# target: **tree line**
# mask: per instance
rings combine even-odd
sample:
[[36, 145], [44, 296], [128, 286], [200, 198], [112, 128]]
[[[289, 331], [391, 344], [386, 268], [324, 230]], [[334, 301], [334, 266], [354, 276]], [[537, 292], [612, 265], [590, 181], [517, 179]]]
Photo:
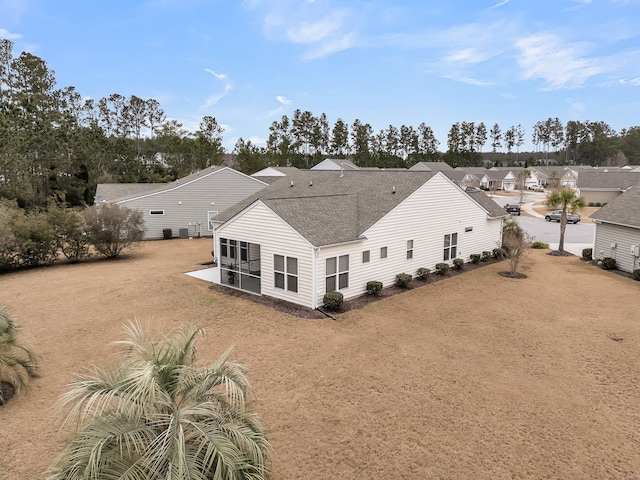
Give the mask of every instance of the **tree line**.
[[[220, 164], [224, 158], [223, 129], [213, 116], [204, 116], [196, 132], [190, 132], [176, 120], [168, 119], [158, 101], [114, 93], [98, 100], [85, 98], [72, 86], [57, 88], [54, 73], [41, 58], [26, 52], [14, 57], [12, 41], [0, 38], [0, 197], [16, 200], [22, 208], [45, 208], [50, 199], [68, 206], [91, 205], [97, 183], [144, 182], [167, 182], [212, 165]], [[299, 109], [270, 124], [265, 146], [257, 145], [242, 138], [238, 139], [232, 151], [235, 169], [250, 174], [268, 166], [292, 166], [310, 168], [327, 157], [348, 158], [359, 166], [392, 168], [409, 167], [420, 161], [445, 161], [453, 166], [482, 166], [486, 161], [523, 163], [548, 162], [599, 165], [609, 164], [640, 163], [640, 127], [636, 126], [617, 132], [603, 121], [570, 121], [564, 124], [556, 117], [537, 122], [530, 133], [535, 151], [521, 152], [527, 133], [522, 125], [511, 125], [503, 131], [497, 123], [490, 127], [481, 122], [455, 122], [448, 131], [445, 151], [428, 124], [393, 126], [375, 131], [371, 124], [356, 119], [350, 124], [339, 117], [331, 126], [325, 113], [318, 115]]]

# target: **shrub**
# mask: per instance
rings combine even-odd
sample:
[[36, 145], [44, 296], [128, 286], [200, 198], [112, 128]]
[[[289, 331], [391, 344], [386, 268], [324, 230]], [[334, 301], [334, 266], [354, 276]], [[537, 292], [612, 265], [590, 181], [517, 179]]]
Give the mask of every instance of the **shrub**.
[[95, 248], [97, 252], [109, 258], [115, 258], [126, 248], [131, 246], [143, 238], [144, 230], [144, 222], [142, 212], [128, 209], [117, 204], [107, 204], [94, 205], [85, 211], [86, 232], [89, 241]]
[[430, 269], [424, 267], [420, 267], [416, 272], [416, 277], [422, 280], [427, 280], [428, 277], [431, 272]]
[[487, 251], [483, 251], [481, 255], [481, 261], [485, 262], [489, 260], [491, 257], [491, 252]]
[[505, 253], [504, 249], [500, 248], [495, 248], [492, 250], [492, 254], [493, 258], [503, 258], [505, 257]]
[[166, 228], [162, 230], [163, 234], [163, 239], [167, 240], [172, 238], [172, 229], [170, 228]]
[[480, 261], [481, 255], [479, 254], [471, 254], [470, 257], [471, 262], [475, 264], [476, 264]]
[[323, 300], [323, 304], [328, 310], [337, 311], [340, 309], [344, 301], [343, 294], [339, 292], [333, 291], [334, 292], [329, 292], [324, 295]]
[[440, 275], [445, 275], [449, 269], [449, 265], [446, 263], [440, 262], [442, 263], [437, 263], [435, 266], [435, 272]]
[[25, 266], [35, 266], [54, 262], [58, 258], [59, 244], [57, 236], [49, 221], [46, 212], [33, 211], [26, 215], [23, 211], [20, 211], [15, 218], [14, 225], [14, 231], [17, 249], [16, 258], [18, 265]]
[[374, 296], [379, 296], [383, 288], [383, 283], [378, 281], [368, 281], [366, 287], [367, 294]]
[[532, 248], [535, 249], [547, 249], [549, 248], [549, 244], [545, 242], [541, 241], [534, 241], [532, 244]]
[[593, 259], [592, 254], [592, 248], [586, 248], [582, 250], [582, 256], [583, 260], [587, 261], [591, 261]]
[[405, 273], [401, 273], [396, 275], [395, 286], [401, 288], [408, 289], [412, 280], [412, 276], [409, 274]]
[[595, 205], [595, 207], [600, 207], [602, 206], [600, 202], [596, 202]]
[[603, 258], [601, 263], [601, 267], [606, 270], [612, 270], [616, 268], [616, 261], [614, 258], [610, 257], [607, 257]]
[[453, 261], [453, 265], [457, 270], [462, 269], [464, 265], [464, 260], [461, 258], [455, 258]]
[[589, 202], [588, 205], [589, 207], [593, 207], [595, 206], [594, 202]]
[[59, 247], [66, 258], [72, 262], [76, 262], [90, 255], [88, 239], [84, 231], [84, 227], [80, 213], [75, 210], [68, 208], [60, 208], [57, 204], [49, 203], [48, 212], [49, 221], [58, 238]]
[[15, 237], [13, 225], [18, 214], [18, 208], [16, 203], [6, 200], [0, 200], [0, 272], [12, 269], [16, 266], [17, 243]]
[[632, 273], [632, 278], [637, 281], [640, 281], [640, 269], [635, 269]]

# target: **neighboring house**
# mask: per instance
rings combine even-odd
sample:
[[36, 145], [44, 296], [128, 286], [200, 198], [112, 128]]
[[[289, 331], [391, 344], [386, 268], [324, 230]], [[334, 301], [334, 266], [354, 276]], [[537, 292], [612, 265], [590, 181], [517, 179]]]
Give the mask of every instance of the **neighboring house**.
[[460, 187], [465, 190], [468, 188], [481, 188], [481, 183], [479, 178], [474, 175], [461, 170], [455, 170], [443, 170], [442, 172], [455, 183]]
[[163, 239], [163, 229], [172, 229], [172, 236], [205, 236], [214, 234], [209, 219], [265, 187], [267, 183], [227, 167], [213, 166], [167, 184], [99, 184], [96, 193], [96, 202], [110, 202], [141, 211], [145, 222], [145, 239]]
[[282, 167], [278, 166], [276, 167], [267, 167], [251, 175], [253, 177], [270, 184], [282, 177], [286, 176], [288, 172], [298, 171], [298, 167]]
[[508, 169], [500, 170], [496, 168], [487, 169], [487, 175], [489, 178], [489, 190], [496, 190], [511, 191], [515, 189], [517, 185], [517, 176], [512, 170]]
[[359, 170], [359, 167], [349, 160], [345, 159], [330, 159], [328, 158], [312, 167], [311, 170]]
[[618, 171], [612, 172], [600, 170], [585, 170], [580, 172], [577, 186], [579, 195], [583, 196], [588, 206], [594, 206], [605, 205], [612, 201], [632, 186], [640, 183], [640, 173], [631, 171]]
[[451, 263], [454, 258], [469, 259], [470, 255], [491, 250], [501, 243], [502, 219], [507, 213], [481, 191], [466, 193], [441, 172], [377, 171], [299, 171], [279, 180], [215, 218], [214, 249], [220, 261], [220, 283], [240, 290], [273, 297], [311, 308], [321, 307], [325, 293], [338, 290], [347, 299], [365, 294], [367, 281], [380, 281], [386, 286], [392, 285], [398, 273], [414, 274], [419, 267], [433, 268], [439, 262]]
[[578, 176], [578, 171], [572, 168], [559, 166], [544, 167], [536, 166], [529, 168], [536, 173], [535, 174], [540, 184], [546, 187], [551, 188], [565, 187], [576, 188], [576, 184]]
[[409, 170], [425, 171], [429, 172], [430, 171], [454, 171], [454, 168], [449, 165], [448, 163], [444, 162], [418, 162], [409, 168]]
[[485, 190], [490, 190], [491, 181], [486, 168], [482, 167], [457, 167], [454, 171], [462, 171], [473, 176], [477, 178], [479, 183], [479, 187]]
[[539, 184], [539, 178], [537, 174], [534, 170], [530, 168], [526, 168], [527, 174], [524, 180], [524, 185], [520, 177], [521, 172], [525, 171], [525, 167], [519, 166], [513, 167], [494, 167], [494, 170], [503, 171], [508, 171], [512, 172], [516, 179], [515, 187], [513, 188], [520, 189], [522, 186], [526, 190], [529, 186]]
[[627, 272], [632, 272], [640, 267], [640, 184], [630, 188], [590, 216], [596, 222], [593, 255], [595, 261], [607, 257], [615, 258], [617, 268]]

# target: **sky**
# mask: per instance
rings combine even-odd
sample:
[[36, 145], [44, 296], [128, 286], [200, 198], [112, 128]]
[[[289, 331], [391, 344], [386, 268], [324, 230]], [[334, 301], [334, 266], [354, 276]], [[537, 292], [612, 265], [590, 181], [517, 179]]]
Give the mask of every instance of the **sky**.
[[57, 89], [73, 85], [81, 95], [98, 100], [113, 93], [158, 99], [168, 118], [181, 122], [187, 129], [196, 130], [203, 116], [212, 115], [224, 128], [223, 145], [230, 152], [239, 137], [264, 146], [271, 123], [298, 110], [327, 115], [331, 128], [339, 117], [350, 125], [357, 119], [372, 126], [376, 133], [390, 125], [417, 127], [423, 122], [434, 130], [442, 151], [446, 150], [447, 134], [454, 122], [484, 122], [488, 129], [496, 122], [504, 133], [511, 125], [523, 125], [526, 138], [523, 150], [531, 149], [533, 125], [550, 117], [563, 121], [604, 121], [616, 130], [640, 125], [640, 0], [123, 0], [0, 0], [0, 37], [14, 41], [14, 57], [24, 50], [42, 58], [55, 73]]

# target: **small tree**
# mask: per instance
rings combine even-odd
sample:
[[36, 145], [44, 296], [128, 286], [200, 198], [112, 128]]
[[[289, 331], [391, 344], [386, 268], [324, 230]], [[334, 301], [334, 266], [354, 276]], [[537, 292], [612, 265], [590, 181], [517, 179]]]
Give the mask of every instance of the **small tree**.
[[4, 308], [0, 306], [0, 405], [2, 405], [11, 398], [16, 391], [28, 386], [30, 380], [38, 376], [37, 367], [37, 357], [31, 348], [24, 343], [18, 340], [18, 329]]
[[203, 335], [203, 329], [186, 327], [167, 337], [154, 339], [136, 323], [126, 328], [130, 338], [120, 343], [125, 349], [122, 361], [112, 370], [95, 368], [92, 372], [79, 378], [61, 398], [58, 406], [70, 408], [67, 421], [79, 419], [79, 431], [68, 440], [62, 453], [52, 469], [50, 480], [66, 480], [96, 478], [165, 480], [194, 479], [265, 480], [269, 475], [268, 465], [271, 448], [267, 440], [263, 423], [248, 407], [251, 390], [245, 367], [228, 361], [231, 349], [209, 365], [201, 367], [195, 365], [197, 339]]
[[97, 252], [109, 258], [115, 258], [126, 248], [131, 246], [142, 239], [144, 234], [144, 222], [142, 212], [128, 209], [117, 204], [104, 203], [106, 204], [95, 205], [86, 210], [84, 214], [85, 228], [89, 243], [93, 245]]
[[508, 257], [510, 269], [509, 276], [514, 277], [518, 276], [517, 268], [521, 260], [529, 251], [531, 247], [531, 238], [522, 228], [513, 217], [508, 217], [504, 222], [503, 227], [502, 246]]
[[564, 240], [567, 221], [567, 212], [573, 213], [585, 207], [586, 203], [585, 199], [581, 196], [577, 196], [575, 191], [568, 187], [564, 187], [552, 191], [545, 202], [545, 205], [550, 208], [557, 208], [562, 209], [560, 225], [560, 238], [557, 253], [561, 255], [565, 255], [564, 246]]
[[76, 262], [89, 255], [89, 244], [88, 237], [84, 229], [82, 216], [75, 210], [68, 208], [62, 208], [56, 204], [50, 203], [48, 207], [48, 219], [54, 232], [57, 236], [59, 248], [67, 259], [72, 262]]

